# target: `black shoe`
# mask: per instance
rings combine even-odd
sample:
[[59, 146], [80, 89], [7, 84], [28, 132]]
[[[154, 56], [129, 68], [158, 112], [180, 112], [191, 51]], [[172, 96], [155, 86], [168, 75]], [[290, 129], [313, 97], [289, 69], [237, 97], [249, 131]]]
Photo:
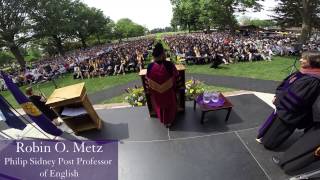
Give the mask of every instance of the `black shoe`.
[[273, 155], [272, 160], [276, 165], [280, 166], [280, 159], [278, 157], [274, 156]]

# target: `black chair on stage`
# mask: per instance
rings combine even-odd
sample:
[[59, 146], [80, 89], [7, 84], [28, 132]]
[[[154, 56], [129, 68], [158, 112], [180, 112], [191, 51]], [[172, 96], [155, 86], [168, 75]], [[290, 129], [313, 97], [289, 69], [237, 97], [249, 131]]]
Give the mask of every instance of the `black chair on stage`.
[[[316, 175], [320, 175], [320, 140], [319, 136], [320, 132], [320, 124], [307, 131], [302, 137], [301, 137], [288, 149], [284, 153], [277, 163], [285, 172], [290, 175], [294, 175], [304, 173], [304, 174], [296, 176], [298, 177], [302, 176], [309, 177]], [[272, 159], [275, 161], [275, 157]], [[311, 173], [305, 173], [307, 172], [313, 172]]]

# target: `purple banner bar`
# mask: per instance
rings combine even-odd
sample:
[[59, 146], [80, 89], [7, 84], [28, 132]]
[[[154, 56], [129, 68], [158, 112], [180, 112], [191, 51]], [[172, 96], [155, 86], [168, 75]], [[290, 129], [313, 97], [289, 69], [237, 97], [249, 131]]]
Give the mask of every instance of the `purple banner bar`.
[[85, 180], [98, 180], [103, 179], [114, 180], [118, 180], [118, 141], [109, 141], [105, 140], [99, 141], [57, 141], [35, 140], [18, 140], [14, 141], [0, 141], [0, 179], [24, 179], [28, 180], [45, 179], [55, 179], [62, 180], [66, 179]]

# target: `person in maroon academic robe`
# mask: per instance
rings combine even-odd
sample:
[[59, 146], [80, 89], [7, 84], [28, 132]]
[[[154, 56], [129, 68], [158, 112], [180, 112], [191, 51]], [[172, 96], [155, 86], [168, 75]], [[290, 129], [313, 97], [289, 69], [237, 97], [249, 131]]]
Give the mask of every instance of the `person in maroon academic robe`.
[[148, 89], [150, 93], [152, 105], [153, 108], [161, 122], [169, 128], [175, 119], [177, 110], [176, 87], [176, 80], [178, 76], [178, 72], [174, 64], [170, 61], [166, 61], [166, 57], [164, 49], [161, 43], [157, 43], [152, 53], [154, 60], [147, 68], [147, 79]]

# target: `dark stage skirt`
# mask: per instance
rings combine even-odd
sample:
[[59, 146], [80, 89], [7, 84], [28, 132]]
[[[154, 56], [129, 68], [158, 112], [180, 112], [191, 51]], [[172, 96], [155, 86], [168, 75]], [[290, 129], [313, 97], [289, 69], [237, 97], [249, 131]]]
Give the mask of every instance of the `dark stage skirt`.
[[262, 143], [266, 149], [270, 149], [271, 150], [275, 149], [281, 145], [284, 141], [288, 139], [291, 134], [293, 133], [296, 128], [293, 126], [286, 124], [277, 116], [276, 116], [274, 120], [270, 123], [262, 138]]
[[320, 127], [318, 126], [314, 127], [307, 132], [297, 141], [288, 149], [285, 152], [280, 160], [280, 164], [286, 173], [292, 173], [306, 167], [312, 163], [316, 161], [320, 161], [320, 157], [316, 156], [315, 152], [318, 147], [319, 149], [320, 145], [320, 137], [319, 139], [320, 131]]

